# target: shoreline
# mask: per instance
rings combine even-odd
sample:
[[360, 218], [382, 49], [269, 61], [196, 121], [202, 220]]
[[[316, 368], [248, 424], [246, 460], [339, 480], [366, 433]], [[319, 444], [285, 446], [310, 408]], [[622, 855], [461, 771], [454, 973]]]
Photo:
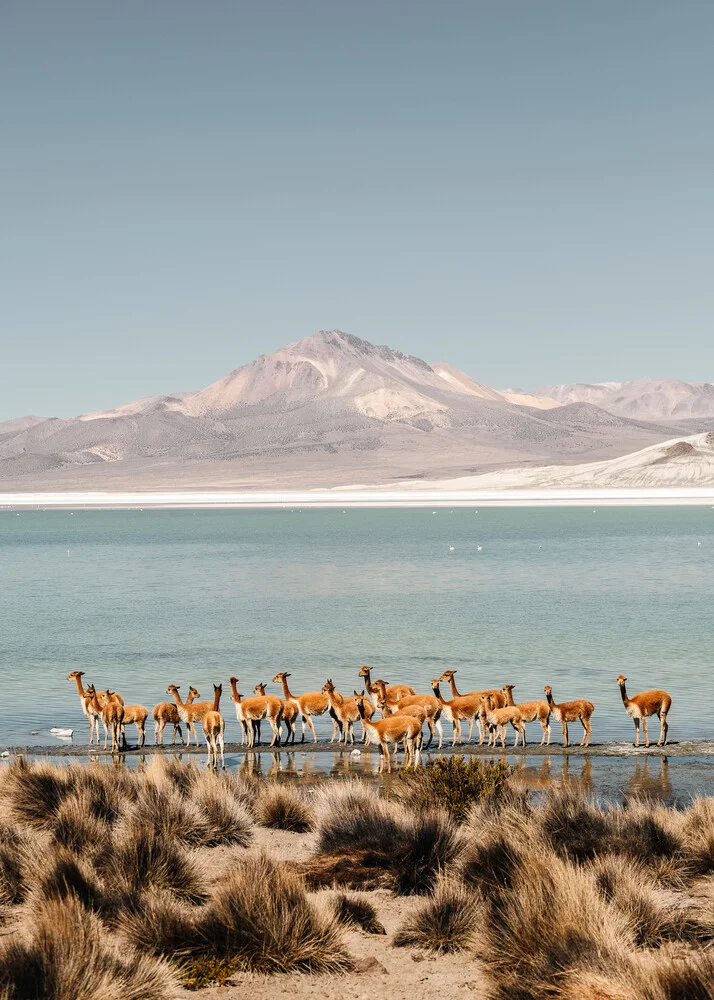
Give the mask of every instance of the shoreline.
[[[488, 757], [500, 755], [532, 757], [558, 756], [605, 757], [613, 758], [714, 756], [714, 741], [699, 739], [670, 742], [665, 746], [637, 747], [625, 741], [593, 744], [589, 747], [571, 746], [566, 748], [554, 743], [542, 746], [537, 743], [524, 747], [507, 744], [505, 748], [498, 748], [468, 744], [447, 745], [440, 750], [433, 748], [423, 751], [423, 755], [472, 755]], [[166, 755], [184, 754], [206, 757], [206, 745], [195, 746], [149, 745], [142, 747], [129, 746], [126, 750], [115, 753], [87, 745], [68, 746], [63, 744], [56, 746], [7, 747], [11, 757], [21, 756], [84, 757], [90, 758], [105, 757], [112, 758], [133, 757], [151, 754]], [[270, 747], [267, 743], [252, 748], [236, 743], [225, 743], [225, 753], [246, 757], [262, 753], [274, 755], [285, 754], [339, 753], [349, 757], [354, 749], [359, 749], [360, 757], [366, 755], [377, 756], [379, 748], [357, 744], [346, 747], [324, 741]]]
[[696, 487], [637, 489], [514, 489], [492, 490], [401, 489], [357, 486], [337, 489], [290, 491], [219, 491], [122, 491], [6, 492], [0, 493], [0, 510], [11, 511], [62, 509], [112, 510], [181, 509], [277, 509], [308, 508], [331, 509], [364, 508], [543, 507], [574, 507], [595, 505], [604, 507], [669, 506], [714, 506], [714, 484], [709, 487]]

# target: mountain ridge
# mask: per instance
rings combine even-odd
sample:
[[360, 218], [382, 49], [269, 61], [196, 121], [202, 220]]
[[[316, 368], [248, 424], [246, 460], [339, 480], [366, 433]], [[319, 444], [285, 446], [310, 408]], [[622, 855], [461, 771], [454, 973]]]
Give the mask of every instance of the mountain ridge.
[[[419, 357], [336, 330], [324, 330], [300, 339], [235, 369], [203, 389], [152, 396], [69, 419], [26, 417], [0, 423], [0, 480], [6, 488], [62, 484], [83, 489], [94, 483], [130, 482], [149, 485], [222, 483], [245, 486], [269, 482], [343, 482], [357, 474], [365, 481], [383, 482], [400, 475], [419, 478], [512, 465], [564, 464], [616, 457], [682, 433], [714, 427], [714, 386], [663, 379], [653, 386], [647, 380], [596, 387], [580, 383], [529, 392], [492, 389], [442, 361], [431, 365]], [[595, 388], [612, 407], [573, 397]], [[684, 412], [684, 418], [658, 417], [658, 391], [664, 412]], [[636, 390], [641, 393], [644, 418], [637, 406]]]

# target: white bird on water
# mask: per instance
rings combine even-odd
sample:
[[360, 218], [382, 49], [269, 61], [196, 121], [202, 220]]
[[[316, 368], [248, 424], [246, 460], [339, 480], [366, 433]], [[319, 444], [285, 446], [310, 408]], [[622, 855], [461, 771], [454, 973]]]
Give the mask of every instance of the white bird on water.
[[449, 551], [451, 552], [455, 551], [455, 547], [452, 545], [449, 546]]
[[477, 551], [481, 552], [483, 548], [482, 545], [477, 545]]

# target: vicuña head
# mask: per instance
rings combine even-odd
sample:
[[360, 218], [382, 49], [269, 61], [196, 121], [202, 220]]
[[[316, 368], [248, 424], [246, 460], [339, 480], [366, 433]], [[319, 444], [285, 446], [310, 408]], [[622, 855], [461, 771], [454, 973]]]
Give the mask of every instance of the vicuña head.
[[544, 693], [547, 695], [545, 696], [552, 695], [552, 687], [548, 685], [547, 684], [544, 688]]
[[502, 687], [502, 693], [503, 693], [507, 695], [514, 690], [515, 686], [516, 685], [508, 684]]
[[282, 680], [287, 678], [291, 676], [291, 673], [287, 672], [281, 672], [276, 674], [273, 679], [273, 683], [278, 683], [282, 682]]
[[442, 674], [439, 679], [441, 681], [447, 681], [455, 676], [456, 670], [445, 670]]
[[86, 673], [83, 671], [75, 670], [67, 676], [66, 680], [74, 680], [82, 677]]
[[167, 689], [166, 693], [171, 694], [178, 693], [181, 687], [174, 684], [170, 684]]
[[361, 677], [365, 677], [369, 676], [372, 668], [366, 665], [361, 667], [358, 676]]
[[627, 680], [627, 678], [621, 674], [617, 677], [617, 682], [620, 687], [624, 686]]
[[322, 693], [330, 693], [334, 692], [335, 688], [332, 680], [328, 679], [321, 689]]
[[196, 688], [190, 685], [189, 690], [189, 695], [190, 697], [193, 693], [194, 699], [198, 699], [200, 698], [200, 694]]

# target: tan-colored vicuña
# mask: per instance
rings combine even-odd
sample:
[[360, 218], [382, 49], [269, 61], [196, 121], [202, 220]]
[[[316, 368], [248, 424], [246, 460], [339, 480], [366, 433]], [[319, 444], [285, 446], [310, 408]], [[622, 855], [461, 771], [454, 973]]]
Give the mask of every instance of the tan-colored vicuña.
[[92, 698], [87, 693], [83, 687], [82, 677], [84, 676], [84, 671], [75, 670], [68, 675], [66, 679], [75, 681], [77, 688], [83, 713], [87, 716], [90, 729], [90, 745], [94, 742], [95, 724], [96, 730], [97, 744], [99, 741], [99, 717], [100, 713], [95, 713], [91, 707]]
[[[506, 703], [505, 695], [498, 689], [487, 689], [471, 691], [462, 696], [456, 688], [455, 677], [456, 670], [444, 670], [438, 681], [448, 681], [453, 699], [464, 697], [476, 697], [479, 701], [479, 713], [475, 720], [479, 733], [479, 746], [483, 743], [487, 727], [484, 709], [480, 704], [480, 697], [489, 696], [493, 698], [494, 708], [500, 708], [505, 707]], [[495, 738], [494, 730], [489, 730], [489, 746]], [[471, 725], [468, 738], [471, 739]]]
[[[338, 742], [347, 744], [348, 741], [354, 744], [354, 734], [353, 729], [354, 723], [360, 719], [357, 703], [357, 696], [351, 696], [345, 697], [336, 690], [331, 679], [328, 679], [322, 689], [322, 693], [326, 695], [330, 704], [330, 713], [333, 718], [333, 731], [330, 742], [334, 742], [339, 733]], [[371, 700], [365, 699], [365, 716], [370, 721], [376, 709]], [[363, 736], [365, 732], [363, 724]]]
[[179, 716], [177, 707], [174, 703], [168, 702], [161, 702], [154, 706], [152, 714], [154, 721], [154, 737], [155, 745], [163, 745], [163, 733], [167, 724], [173, 725], [173, 734], [172, 745], [175, 744], [177, 734], [179, 735], [182, 745], [184, 745], [184, 740], [181, 728], [181, 720]]
[[639, 746], [640, 726], [641, 719], [644, 732], [645, 747], [650, 747], [647, 728], [647, 717], [654, 716], [659, 717], [661, 725], [660, 734], [657, 745], [666, 745], [668, 734], [667, 716], [671, 706], [672, 701], [671, 697], [666, 691], [659, 689], [648, 690], [637, 694], [629, 698], [626, 691], [626, 677], [619, 675], [617, 679], [624, 707], [628, 715], [633, 719], [635, 728], [635, 747]]
[[290, 701], [295, 704], [301, 717], [302, 727], [301, 742], [304, 742], [306, 724], [309, 726], [316, 744], [317, 738], [311, 716], [319, 716], [325, 713], [330, 707], [328, 697], [321, 692], [312, 692], [297, 696], [292, 695], [288, 687], [287, 679], [292, 674], [287, 672], [279, 672], [273, 679], [273, 683], [281, 683], [284, 701]]
[[570, 746], [568, 734], [568, 723], [580, 720], [583, 726], [584, 731], [580, 746], [589, 746], [591, 734], [590, 718], [594, 711], [594, 705], [589, 701], [582, 699], [566, 703], [556, 704], [553, 699], [551, 686], [546, 686], [544, 689], [551, 712], [556, 720], [561, 722], [563, 731], [563, 747]]
[[107, 750], [108, 740], [108, 734], [111, 733], [111, 752], [121, 751], [124, 742], [122, 727], [124, 716], [124, 706], [120, 696], [109, 690], [97, 692], [91, 684], [86, 691], [92, 692], [92, 703], [95, 711], [99, 710], [99, 715], [104, 726], [105, 736], [104, 749]]
[[505, 738], [508, 724], [511, 724], [515, 732], [514, 747], [518, 745], [518, 737], [520, 733], [523, 747], [525, 744], [525, 730], [524, 721], [518, 707], [510, 706], [499, 708], [494, 707], [492, 695], [482, 696], [480, 700], [489, 726], [494, 727], [496, 734], [496, 742], [500, 734], [502, 747], [505, 747]]
[[253, 747], [255, 743], [257, 724], [263, 719], [267, 719], [271, 726], [273, 737], [270, 746], [281, 744], [280, 730], [283, 714], [282, 699], [272, 695], [260, 696], [244, 699], [237, 689], [238, 678], [231, 677], [230, 682], [232, 690], [231, 699], [234, 703], [237, 718], [243, 727], [247, 737], [249, 747]]
[[224, 751], [224, 737], [225, 721], [219, 710], [220, 699], [222, 692], [222, 685], [214, 685], [214, 700], [212, 704], [212, 709], [201, 716], [201, 723], [207, 744], [208, 766], [216, 769], [218, 765], [218, 752], [220, 751], [222, 769], [225, 768]]
[[[416, 694], [415, 690], [411, 686], [405, 685], [393, 685], [384, 683], [386, 688], [386, 698], [389, 705], [396, 704], [401, 698]], [[379, 696], [379, 692], [377, 682], [372, 683], [371, 678], [371, 668], [368, 666], [364, 666], [360, 669], [358, 677], [364, 678], [366, 691], [371, 697], [375, 704]]]
[[187, 733], [186, 746], [190, 746], [190, 734], [193, 733], [196, 745], [200, 745], [195, 723], [208, 711], [212, 711], [213, 702], [195, 702], [195, 698], [201, 697], [199, 693], [194, 687], [190, 686], [188, 698], [186, 702], [181, 699], [179, 686], [172, 684], [167, 688], [167, 693], [172, 695], [177, 708], [179, 718], [187, 725]]
[[405, 765], [411, 764], [418, 765], [420, 754], [420, 746], [419, 742], [423, 721], [407, 715], [394, 715], [384, 719], [370, 722], [366, 717], [364, 697], [357, 697], [357, 704], [360, 717], [371, 740], [380, 746], [380, 761], [379, 770], [381, 771], [386, 760], [388, 772], [391, 772], [391, 759], [389, 744], [397, 744], [404, 741], [405, 749]]
[[126, 745], [125, 729], [126, 725], [135, 724], [137, 731], [137, 746], [142, 747], [145, 745], [146, 735], [145, 731], [146, 727], [146, 723], [149, 713], [147, 708], [137, 703], [132, 705], [124, 705], [124, 713], [122, 725], [122, 740], [125, 747]]
[[389, 705], [386, 699], [380, 694], [378, 705], [384, 718], [394, 714], [410, 713], [412, 709], [419, 709], [423, 711], [430, 734], [429, 739], [424, 749], [428, 749], [433, 741], [435, 728], [439, 735], [438, 749], [441, 749], [443, 741], [443, 730], [441, 722], [442, 706], [440, 701], [433, 695], [412, 695], [401, 699], [397, 705]]
[[[287, 736], [284, 742], [282, 738], [282, 725], [280, 729], [280, 739], [281, 743], [286, 743], [291, 741], [294, 742], [294, 721], [296, 720], [298, 713], [296, 706], [281, 699], [277, 699], [280, 701], [282, 712], [282, 723], [286, 724]], [[261, 682], [254, 686], [254, 694], [263, 697], [276, 697], [266, 693], [267, 683]], [[253, 725], [257, 732], [257, 742], [260, 743], [261, 739], [261, 720], [259, 720]]]
[[545, 743], [550, 744], [551, 737], [550, 716], [551, 712], [548, 702], [544, 700], [539, 700], [516, 704], [513, 695], [514, 685], [504, 685], [503, 692], [506, 698], [506, 707], [518, 707], [524, 722], [528, 724], [537, 720], [543, 729], [541, 745]]
[[[452, 746], [462, 742], [461, 733], [461, 722], [466, 720], [469, 724], [467, 743], [472, 737], [474, 721], [476, 721], [480, 732], [482, 732], [481, 714], [483, 707], [481, 701], [482, 692], [456, 697], [449, 701], [443, 698], [440, 691], [438, 679], [432, 679], [432, 688], [434, 695], [440, 703], [443, 715], [448, 721], [452, 722], [453, 728]], [[482, 734], [479, 744], [484, 739]]]

